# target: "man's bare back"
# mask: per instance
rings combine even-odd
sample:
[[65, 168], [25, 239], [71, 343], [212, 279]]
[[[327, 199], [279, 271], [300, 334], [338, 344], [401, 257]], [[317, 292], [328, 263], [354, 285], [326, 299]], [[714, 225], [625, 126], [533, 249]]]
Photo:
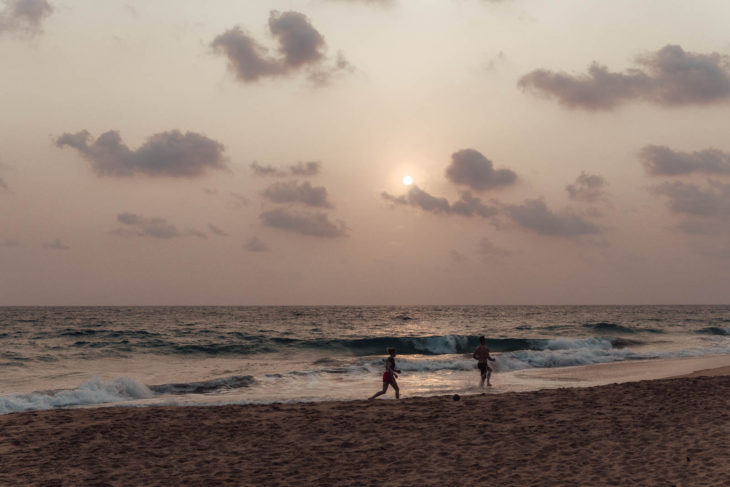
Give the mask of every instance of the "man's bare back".
[[480, 363], [486, 363], [490, 358], [489, 349], [485, 345], [481, 344], [475, 349], [473, 356]]
[[485, 379], [487, 383], [487, 386], [491, 386], [490, 379], [492, 371], [491, 367], [488, 366], [488, 361], [496, 361], [490, 354], [489, 349], [485, 346], [486, 341], [484, 336], [479, 336], [480, 344], [475, 350], [473, 354], [474, 359], [478, 360], [478, 368], [480, 371], [481, 378], [480, 387], [484, 387]]

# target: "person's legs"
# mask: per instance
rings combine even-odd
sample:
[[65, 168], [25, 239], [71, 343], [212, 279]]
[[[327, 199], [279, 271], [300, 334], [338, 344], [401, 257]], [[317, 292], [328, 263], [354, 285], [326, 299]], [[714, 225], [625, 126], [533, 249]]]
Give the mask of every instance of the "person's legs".
[[395, 379], [392, 379], [391, 384], [393, 388], [395, 391], [396, 399], [399, 399], [399, 388], [397, 384]]
[[486, 376], [487, 386], [489, 386], [491, 387], [490, 379], [491, 377], [492, 371], [491, 367], [487, 367], [487, 371]]
[[480, 371], [481, 380], [480, 383], [480, 388], [484, 388], [484, 383], [487, 376], [485, 364], [480, 363], [479, 362], [478, 367]]
[[376, 398], [377, 397], [386, 393], [389, 384], [387, 382], [383, 382], [383, 387], [381, 391], [379, 391], [369, 398], [371, 400]]

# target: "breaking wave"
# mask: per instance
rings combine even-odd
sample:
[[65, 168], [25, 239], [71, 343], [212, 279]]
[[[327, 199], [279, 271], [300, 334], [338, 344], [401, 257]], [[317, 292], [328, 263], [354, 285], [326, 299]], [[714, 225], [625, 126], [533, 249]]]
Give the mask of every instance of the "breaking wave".
[[85, 382], [75, 389], [65, 389], [49, 391], [41, 391], [23, 394], [0, 396], [0, 414], [25, 411], [111, 403], [120, 403], [135, 400], [153, 398], [158, 395], [193, 394], [203, 394], [246, 387], [256, 382], [251, 375], [241, 375], [214, 379], [206, 381], [183, 383], [176, 383], [148, 386], [130, 378], [122, 377], [104, 381], [98, 378]]

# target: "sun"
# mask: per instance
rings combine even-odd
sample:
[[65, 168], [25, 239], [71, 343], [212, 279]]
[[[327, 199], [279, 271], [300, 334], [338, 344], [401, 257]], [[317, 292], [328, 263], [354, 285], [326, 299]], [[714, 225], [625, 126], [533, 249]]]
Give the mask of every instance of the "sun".
[[402, 181], [404, 185], [409, 186], [412, 184], [413, 184], [413, 178], [410, 176], [407, 175], [403, 177]]

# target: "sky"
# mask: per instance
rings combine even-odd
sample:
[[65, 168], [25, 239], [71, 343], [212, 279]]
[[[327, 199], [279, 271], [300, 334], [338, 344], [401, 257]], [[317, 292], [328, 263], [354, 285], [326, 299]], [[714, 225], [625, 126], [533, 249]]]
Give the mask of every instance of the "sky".
[[723, 0], [555, 0], [215, 0], [207, 2], [172, 0], [0, 0], [0, 305], [709, 304], [730, 304], [730, 2]]

